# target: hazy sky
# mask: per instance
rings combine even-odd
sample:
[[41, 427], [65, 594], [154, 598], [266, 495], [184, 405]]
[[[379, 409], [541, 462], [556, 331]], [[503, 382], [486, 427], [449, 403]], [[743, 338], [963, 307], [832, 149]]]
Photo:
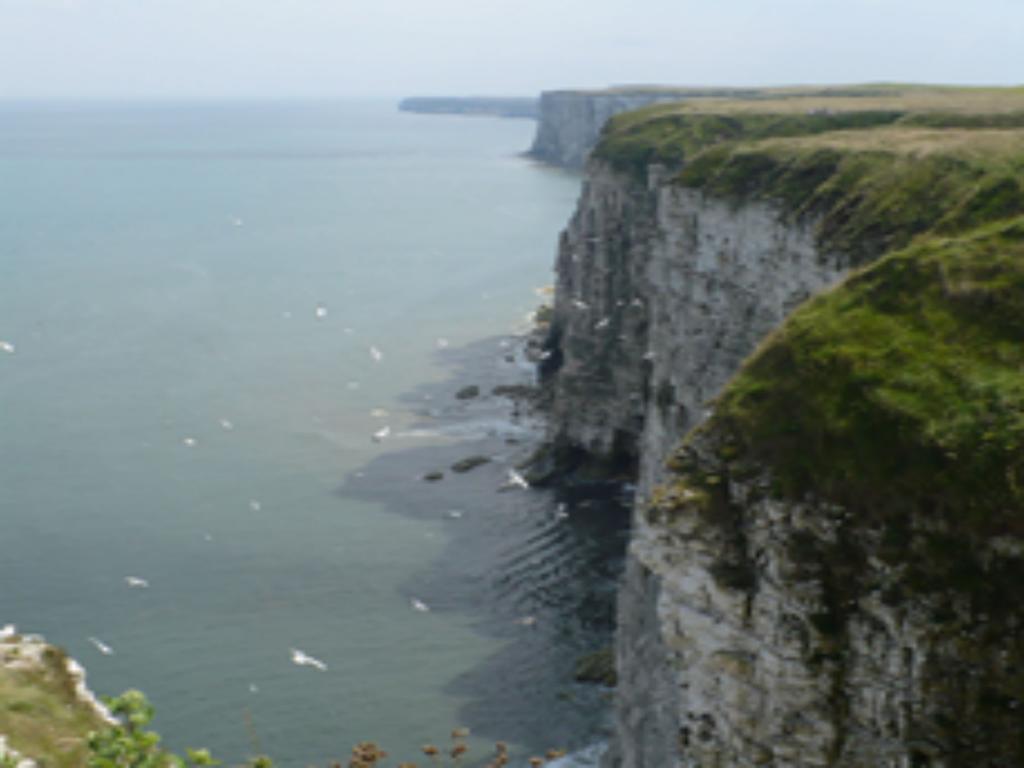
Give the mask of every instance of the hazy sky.
[[1024, 0], [575, 0], [0, 0], [0, 100], [34, 98], [166, 98], [387, 96], [445, 94], [530, 94], [557, 87], [595, 87], [621, 83], [710, 84], [767, 84], [899, 81], [1024, 84]]

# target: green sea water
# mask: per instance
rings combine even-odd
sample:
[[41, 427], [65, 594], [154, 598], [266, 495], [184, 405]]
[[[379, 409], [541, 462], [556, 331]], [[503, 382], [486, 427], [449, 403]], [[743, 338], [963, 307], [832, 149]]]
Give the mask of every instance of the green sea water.
[[[445, 381], [444, 352], [515, 330], [538, 301], [534, 288], [550, 282], [555, 241], [577, 195], [578, 178], [520, 159], [533, 133], [532, 121], [405, 115], [387, 103], [292, 105], [11, 105], [0, 108], [0, 336], [15, 352], [0, 352], [0, 620], [45, 635], [84, 662], [93, 688], [104, 695], [141, 687], [158, 706], [158, 726], [172, 746], [208, 746], [231, 761], [262, 750], [287, 767], [345, 759], [354, 740], [373, 737], [404, 757], [462, 722], [469, 695], [453, 685], [513, 641], [480, 628], [480, 607], [452, 600], [425, 613], [410, 607], [418, 579], [450, 554], [451, 532], [442, 507], [423, 511], [423, 483], [392, 480], [381, 491], [419, 514], [395, 514], [373, 495], [338, 492], [376, 463], [453, 443], [452, 437], [402, 437], [421, 418], [408, 393]], [[291, 647], [325, 662], [327, 672], [292, 664]], [[431, 599], [458, 594], [453, 575], [433, 582]], [[101, 655], [90, 636], [112, 647], [113, 655]], [[128, 587], [128, 576], [145, 579], [148, 589]], [[392, 433], [379, 443], [369, 438], [386, 425]]]

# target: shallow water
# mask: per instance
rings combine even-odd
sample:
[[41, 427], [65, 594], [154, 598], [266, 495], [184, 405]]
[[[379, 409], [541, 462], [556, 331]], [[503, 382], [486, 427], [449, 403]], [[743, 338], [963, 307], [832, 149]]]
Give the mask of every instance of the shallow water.
[[[25, 106], [0, 108], [0, 336], [17, 350], [0, 354], [0, 619], [46, 635], [86, 663], [92, 686], [104, 695], [141, 687], [158, 707], [157, 727], [173, 747], [205, 745], [230, 760], [263, 750], [288, 767], [344, 758], [354, 740], [372, 737], [402, 756], [460, 723], [537, 747], [556, 736], [569, 746], [586, 744], [603, 705], [598, 696], [563, 683], [566, 658], [599, 639], [606, 628], [574, 613], [606, 570], [601, 535], [550, 517], [553, 500], [543, 493], [495, 494], [499, 462], [428, 488], [417, 476], [457, 454], [511, 450], [504, 438], [524, 434], [494, 397], [452, 408], [428, 405], [460, 380], [525, 376], [496, 345], [538, 303], [534, 288], [549, 281], [555, 239], [575, 200], [578, 178], [518, 159], [534, 128], [530, 122], [409, 115], [383, 103], [328, 105]], [[291, 664], [290, 647], [326, 662], [327, 672]], [[531, 724], [564, 718], [565, 729], [540, 733]], [[94, 635], [115, 652], [103, 657], [87, 639]], [[148, 589], [129, 588], [126, 576], [145, 578]], [[392, 434], [380, 443], [369, 438], [386, 424]], [[431, 605], [427, 613], [411, 608], [413, 596]], [[533, 628], [514, 622], [524, 615], [537, 615]]]

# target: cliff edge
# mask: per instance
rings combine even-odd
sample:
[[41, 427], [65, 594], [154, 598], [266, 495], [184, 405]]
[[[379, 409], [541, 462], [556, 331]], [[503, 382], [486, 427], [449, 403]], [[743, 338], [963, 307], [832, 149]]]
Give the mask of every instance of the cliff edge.
[[88, 734], [117, 722], [86, 686], [84, 669], [60, 649], [46, 643], [39, 636], [18, 634], [9, 624], [0, 630], [0, 765], [5, 759], [18, 768], [34, 768], [38, 766], [78, 768], [88, 760]]
[[567, 473], [634, 472], [639, 479], [632, 546], [619, 602], [617, 725], [609, 764], [626, 768], [738, 766], [1007, 766], [1024, 764], [1022, 607], [1007, 599], [1024, 573], [1022, 471], [1024, 231], [1024, 93], [1010, 90], [896, 89], [883, 95], [663, 105], [613, 117], [588, 164], [578, 209], [559, 243], [556, 300], [543, 370], [550, 401], [548, 468]]

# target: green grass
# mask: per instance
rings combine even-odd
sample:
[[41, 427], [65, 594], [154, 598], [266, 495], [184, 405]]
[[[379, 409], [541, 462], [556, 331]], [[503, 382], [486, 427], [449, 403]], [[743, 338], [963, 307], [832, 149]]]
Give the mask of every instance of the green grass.
[[857, 264], [909, 243], [916, 236], [926, 233], [951, 234], [1024, 212], [1024, 130], [907, 129], [890, 126], [871, 130], [830, 132], [817, 135], [727, 144], [703, 151], [682, 169], [677, 182], [738, 205], [755, 199], [774, 203], [785, 217], [814, 221], [821, 248], [842, 253]]
[[726, 434], [735, 456], [770, 468], [783, 497], [824, 499], [881, 518], [909, 513], [941, 516], [972, 531], [1024, 533], [1024, 216], [952, 238], [937, 238], [890, 255], [854, 274], [835, 289], [808, 302], [762, 345], [722, 394], [707, 428]]
[[891, 124], [902, 117], [902, 113], [894, 111], [864, 111], [829, 114], [797, 114], [769, 111], [745, 114], [680, 112], [676, 104], [620, 114], [612, 118], [603, 138], [592, 154], [620, 171], [642, 176], [650, 163], [660, 163], [675, 168], [704, 150], [716, 145], [783, 136], [795, 136], [854, 128], [862, 128]]
[[[103, 723], [92, 709], [74, 699], [73, 682], [64, 668], [65, 658], [62, 652], [51, 648], [44, 657], [44, 664], [38, 668], [19, 670], [0, 666], [0, 734], [6, 735], [11, 746], [23, 755], [34, 759], [44, 768], [80, 768], [86, 764], [88, 751], [85, 737], [89, 731], [103, 727]], [[0, 654], [5, 650], [5, 644], [0, 644]]]
[[1024, 128], [1024, 88], [974, 88], [883, 84], [826, 88], [763, 89], [741, 98], [700, 98], [661, 104], [613, 116], [593, 154], [618, 170], [643, 177], [650, 162], [679, 167], [705, 149], [724, 143], [750, 142], [766, 138], [809, 135], [842, 130], [864, 130], [886, 125], [914, 128], [948, 129]]

